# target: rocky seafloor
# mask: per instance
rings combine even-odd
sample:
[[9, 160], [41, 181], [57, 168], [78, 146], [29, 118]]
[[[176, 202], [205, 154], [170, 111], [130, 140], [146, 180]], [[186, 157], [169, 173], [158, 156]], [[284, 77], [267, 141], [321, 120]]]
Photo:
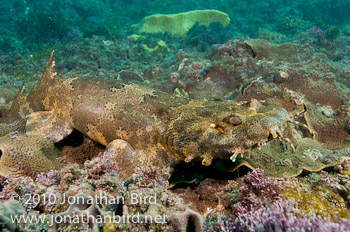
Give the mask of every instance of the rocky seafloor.
[[[83, 77], [111, 78], [129, 82], [136, 82], [183, 98], [242, 101], [258, 100], [264, 103], [285, 108], [299, 122], [307, 125], [308, 129], [297, 128], [286, 133], [296, 147], [296, 153], [291, 153], [286, 141], [271, 140], [265, 147], [254, 149], [250, 157], [245, 157], [236, 164], [224, 170], [206, 169], [196, 164], [178, 167], [170, 180], [157, 174], [157, 167], [143, 168], [126, 182], [119, 179], [118, 174], [123, 167], [117, 167], [111, 159], [112, 151], [108, 151], [81, 135], [77, 135], [75, 139], [58, 145], [64, 153], [77, 155], [88, 153], [91, 158], [78, 164], [68, 163], [63, 169], [41, 174], [34, 178], [19, 176], [0, 177], [0, 230], [5, 231], [327, 231], [350, 231], [350, 158], [349, 154], [350, 86], [350, 36], [345, 28], [338, 31], [323, 29], [308, 22], [289, 19], [284, 22], [298, 24], [293, 35], [261, 29], [253, 36], [244, 35], [232, 36], [219, 25], [214, 24], [207, 28], [195, 26], [184, 39], [169, 35], [135, 36], [124, 34], [117, 38], [96, 35], [84, 37], [79, 31], [71, 32], [71, 39], [20, 51], [3, 52], [0, 57], [1, 68], [0, 85], [0, 117], [5, 119], [17, 90], [23, 83], [30, 90], [44, 69], [49, 52], [56, 49], [56, 70], [61, 78], [76, 76]], [[143, 222], [101, 221], [96, 219], [115, 214], [121, 220], [139, 214]], [[14, 215], [43, 220], [14, 223], [11, 219]], [[69, 222], [62, 219], [66, 215], [81, 216], [79, 221]], [[136, 193], [138, 199], [156, 195], [155, 200], [133, 201]], [[160, 215], [158, 223], [145, 223], [146, 216], [153, 219]], [[69, 203], [64, 200], [69, 198], [75, 203]], [[120, 197], [120, 202], [112, 201]], [[59, 222], [51, 222], [52, 217]], [[93, 220], [85, 215], [92, 215]]]

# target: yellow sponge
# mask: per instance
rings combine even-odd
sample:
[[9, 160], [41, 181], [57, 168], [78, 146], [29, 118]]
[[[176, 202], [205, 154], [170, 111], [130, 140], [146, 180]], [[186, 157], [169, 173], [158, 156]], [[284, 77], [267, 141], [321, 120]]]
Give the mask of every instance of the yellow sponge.
[[216, 22], [220, 22], [225, 28], [230, 22], [230, 17], [225, 13], [220, 11], [214, 10], [197, 10], [176, 14], [171, 14], [167, 15], [163, 14], [157, 14], [146, 17], [142, 19], [140, 23], [136, 25], [139, 29], [140, 33], [152, 34], [157, 33], [170, 33], [176, 36], [185, 36], [192, 27], [197, 23], [208, 27], [211, 23]]

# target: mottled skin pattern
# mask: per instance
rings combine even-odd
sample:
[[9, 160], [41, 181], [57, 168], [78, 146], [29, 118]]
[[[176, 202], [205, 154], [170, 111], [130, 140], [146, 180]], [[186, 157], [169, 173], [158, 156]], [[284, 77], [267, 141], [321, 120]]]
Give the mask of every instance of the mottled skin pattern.
[[271, 134], [274, 139], [287, 125], [287, 121], [289, 117], [287, 111], [282, 108], [271, 108], [263, 106], [255, 101], [243, 104], [230, 101], [206, 101], [198, 102], [192, 101], [187, 104], [181, 106], [174, 110], [166, 130], [161, 137], [161, 142], [166, 148], [169, 153], [175, 155], [178, 160], [184, 160], [187, 162], [194, 160], [201, 160], [203, 165], [210, 165], [213, 158], [230, 158], [234, 161], [237, 155], [242, 155], [250, 152], [253, 147], [264, 145], [267, 141]]
[[8, 135], [0, 138], [0, 149], [2, 153], [0, 164], [0, 175], [5, 176], [8, 174], [16, 175], [17, 174], [30, 176], [34, 177], [41, 172], [47, 172], [51, 170], [56, 169], [60, 166], [56, 159], [59, 158], [60, 154], [59, 152], [52, 142], [43, 138], [39, 136], [19, 135]]
[[136, 84], [125, 84], [114, 80], [73, 78], [67, 79], [58, 79], [54, 71], [53, 53], [47, 63], [46, 70], [36, 86], [35, 91], [27, 96], [22, 96], [23, 100], [18, 111], [20, 117], [39, 111], [49, 111], [58, 118], [97, 142], [106, 146], [111, 142], [125, 140], [128, 144], [121, 145], [136, 150], [128, 153], [132, 160], [132, 165], [120, 166], [128, 175], [134, 172], [137, 167], [153, 165], [161, 167], [163, 173], [169, 173], [172, 163], [184, 161], [200, 161], [204, 165], [210, 165], [213, 158], [230, 158], [234, 161], [237, 155], [242, 155], [250, 152], [253, 147], [265, 144], [269, 138], [283, 137], [282, 132], [291, 116], [282, 108], [273, 108], [265, 106], [254, 100], [248, 103], [238, 103], [231, 101], [186, 100]]
[[26, 116], [26, 114], [28, 114], [32, 112], [23, 112], [21, 111], [29, 105], [26, 101], [26, 95], [24, 92], [24, 87], [22, 86], [17, 93], [12, 105], [11, 106], [10, 112], [8, 116], [6, 117], [4, 122], [0, 123], [0, 137], [4, 136], [10, 133], [11, 132], [25, 132]]

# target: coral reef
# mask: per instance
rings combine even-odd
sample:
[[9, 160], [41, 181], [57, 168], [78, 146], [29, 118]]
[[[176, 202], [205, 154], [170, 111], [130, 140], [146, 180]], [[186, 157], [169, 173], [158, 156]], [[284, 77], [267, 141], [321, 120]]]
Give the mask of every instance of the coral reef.
[[[2, 2], [0, 9], [0, 144], [0, 175], [0, 203], [0, 231], [281, 231], [350, 231], [350, 148], [350, 64], [349, 1], [318, 0], [304, 1], [242, 1], [194, 0], [180, 1], [136, 0], [129, 1], [77, 0], [19, 1]], [[46, 72], [37, 84], [49, 53], [55, 48], [57, 57], [56, 66], [51, 58]], [[32, 223], [12, 222], [13, 215], [40, 219]], [[77, 221], [54, 222], [50, 220], [79, 216]], [[143, 222], [125, 222], [136, 216]]]
[[[86, 161], [81, 168], [76, 164], [69, 164], [61, 170], [38, 175], [34, 181], [28, 177], [9, 176], [0, 194], [1, 208], [1, 214], [0, 221], [3, 229], [26, 231], [47, 229], [51, 231], [74, 230], [85, 230], [100, 231], [103, 226], [103, 231], [111, 231], [130, 230], [132, 226], [139, 231], [147, 231], [151, 229], [163, 231], [168, 230], [174, 231], [189, 228], [193, 231], [201, 231], [203, 219], [201, 215], [186, 206], [179, 197], [167, 190], [168, 182], [157, 174], [158, 168], [143, 169], [139, 174], [133, 176], [126, 185], [117, 177], [120, 170], [111, 159], [113, 155], [113, 150], [104, 153], [100, 153], [99, 156], [90, 161]], [[21, 215], [32, 218], [36, 217], [44, 219], [39, 222], [26, 223], [20, 217], [17, 224], [11, 223], [9, 218]], [[78, 220], [71, 223], [67, 221], [58, 223], [58, 219], [67, 216], [81, 216]], [[145, 223], [130, 222], [130, 218], [136, 215]], [[106, 215], [107, 220], [99, 222], [93, 220]], [[124, 220], [117, 223], [113, 222], [112, 217]]]
[[[206, 216], [205, 225], [205, 231], [274, 231], [278, 230], [295, 231], [307, 231], [311, 228], [318, 231], [346, 231], [350, 229], [350, 222], [347, 215], [348, 211], [338, 205], [334, 201], [334, 196], [322, 197], [315, 195], [313, 199], [323, 200], [328, 203], [313, 205], [309, 198], [298, 195], [308, 190], [309, 186], [305, 183], [299, 185], [298, 180], [294, 179], [284, 179], [278, 180], [271, 178], [266, 178], [262, 170], [258, 169], [235, 181], [230, 181], [226, 186], [222, 188], [222, 196], [220, 206], [213, 209], [209, 209]], [[325, 181], [319, 182], [317, 180], [312, 188], [316, 191], [321, 191], [323, 190], [316, 190], [325, 185], [332, 186]], [[315, 209], [316, 206], [321, 210], [317, 212], [311, 211], [305, 211], [305, 209]], [[338, 194], [334, 193], [339, 199], [343, 198]], [[288, 195], [289, 190], [296, 192]], [[326, 178], [321, 176], [316, 175], [320, 178]], [[298, 199], [298, 202], [291, 201]], [[327, 204], [333, 204], [331, 207]], [[300, 201], [304, 201], [301, 205]], [[332, 212], [332, 215], [327, 214]]]

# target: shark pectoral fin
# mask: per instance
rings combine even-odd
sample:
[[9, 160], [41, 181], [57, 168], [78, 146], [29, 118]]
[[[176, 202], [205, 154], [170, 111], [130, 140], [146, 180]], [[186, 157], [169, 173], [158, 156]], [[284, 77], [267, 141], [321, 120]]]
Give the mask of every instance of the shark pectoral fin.
[[116, 139], [111, 142], [107, 145], [106, 150], [109, 152], [113, 152], [114, 154], [112, 158], [110, 159], [115, 163], [117, 167], [121, 168], [122, 171], [119, 174], [122, 179], [126, 179], [130, 177], [138, 168], [140, 168], [141, 163], [139, 160], [139, 156], [138, 151], [133, 148], [129, 143], [125, 141], [120, 139]]
[[61, 140], [67, 136], [72, 132], [74, 128], [67, 122], [61, 119], [56, 117], [52, 112], [48, 111], [41, 111], [32, 113], [27, 116], [26, 129], [26, 135], [35, 135], [52, 140], [52, 141], [57, 142]]
[[153, 150], [142, 150], [134, 149], [126, 140], [116, 139], [109, 143], [106, 148], [107, 152], [114, 154], [110, 159], [115, 163], [117, 167], [122, 169], [119, 173], [119, 178], [123, 180], [130, 180], [133, 174], [139, 173], [148, 168], [153, 167], [157, 168], [157, 174], [164, 177], [169, 178], [173, 168], [175, 160], [169, 157], [168, 156], [164, 149], [161, 148]]

